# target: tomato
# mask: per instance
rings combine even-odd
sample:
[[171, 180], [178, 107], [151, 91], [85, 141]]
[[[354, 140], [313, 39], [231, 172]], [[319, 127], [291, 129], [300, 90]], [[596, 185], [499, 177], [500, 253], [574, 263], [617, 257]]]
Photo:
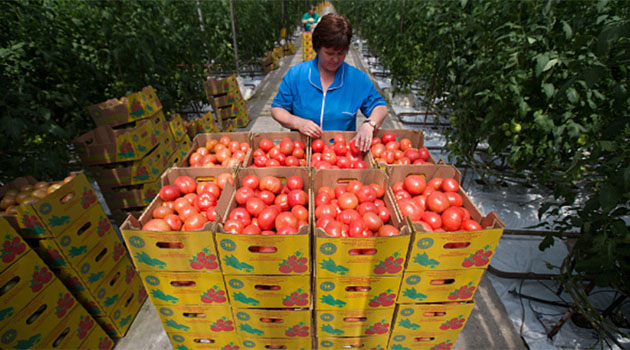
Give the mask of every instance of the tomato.
[[418, 149], [418, 151], [420, 155], [420, 159], [424, 161], [426, 161], [429, 159], [430, 155], [430, 154], [427, 148], [423, 147], [422, 147]]
[[362, 153], [357, 144], [357, 140], [356, 139], [352, 139], [349, 144], [349, 149], [351, 154], [355, 155], [359, 155]]
[[427, 184], [427, 186], [432, 188], [436, 190], [440, 190], [443, 179], [444, 178], [437, 177], [433, 177]]
[[334, 144], [341, 144], [345, 145], [346, 142], [344, 136], [340, 134], [335, 134], [333, 140]]
[[375, 190], [370, 186], [363, 186], [356, 194], [357, 197], [359, 201], [359, 203], [372, 202], [377, 198]]
[[329, 193], [325, 192], [321, 192], [317, 194], [315, 198], [315, 205], [318, 206], [325, 204], [330, 204], [332, 200], [333, 199]]
[[336, 194], [334, 189], [328, 186], [321, 186], [318, 190], [317, 192], [318, 194], [323, 192], [328, 194], [332, 197], [330, 198], [335, 198]]
[[316, 225], [314, 225], [318, 228], [325, 229], [326, 225], [330, 222], [335, 221], [335, 220], [336, 219], [329, 215], [323, 215], [316, 221]]
[[426, 210], [426, 196], [422, 195], [420, 195], [411, 198], [416, 205], [424, 211]]
[[372, 212], [366, 212], [362, 217], [363, 220], [366, 224], [368, 229], [373, 232], [378, 232], [381, 227], [382, 227], [383, 223], [381, 219], [376, 213]]
[[257, 234], [255, 235], [261, 234], [261, 229], [256, 226], [252, 224], [251, 224], [247, 226], [241, 231], [241, 234]]
[[245, 227], [241, 221], [240, 220], [232, 219], [227, 219], [223, 225], [223, 228], [226, 233], [240, 234], [244, 228]]
[[[396, 141], [390, 141], [385, 143], [386, 150], [393, 151], [398, 151], [400, 148], [400, 144]], [[401, 154], [402, 156], [402, 153]]]
[[394, 195], [397, 200], [402, 199], [411, 199], [411, 195], [405, 190], [401, 190], [394, 192]]
[[333, 237], [347, 237], [347, 231], [344, 227], [342, 223], [337, 221], [331, 221], [326, 225], [325, 230], [326, 234]]
[[397, 182], [392, 185], [392, 190], [394, 193], [399, 191], [404, 190], [404, 182]]
[[351, 166], [352, 169], [367, 169], [368, 167], [367, 163], [365, 161], [361, 160], [356, 160], [358, 161], [354, 161]]
[[281, 166], [280, 162], [278, 160], [274, 159], [268, 159], [265, 165], [265, 167], [276, 167]]
[[273, 156], [272, 159], [277, 161], [279, 164], [280, 165], [285, 165], [286, 163], [286, 159], [287, 157], [282, 153], [279, 152]]
[[233, 178], [231, 173], [222, 173], [217, 176], [216, 181], [217, 186], [222, 190], [224, 189], [224, 188], [228, 183], [233, 185]]
[[260, 213], [266, 206], [264, 202], [259, 198], [255, 197], [252, 197], [247, 200], [245, 207], [248, 212], [251, 216], [257, 217]]
[[180, 213], [184, 208], [191, 205], [188, 201], [188, 200], [182, 197], [181, 197], [179, 198], [178, 198], [174, 201], [173, 208], [176, 212]]
[[362, 217], [356, 210], [350, 209], [345, 209], [340, 212], [337, 217], [337, 220], [343, 223], [344, 224], [348, 225], [353, 221], [357, 220], [362, 219]]
[[249, 199], [255, 197], [255, 193], [254, 190], [249, 187], [240, 187], [236, 192], [234, 197], [236, 202], [240, 205], [245, 205]]
[[482, 228], [480, 224], [474, 220], [468, 219], [469, 220], [464, 220], [461, 225], [461, 229], [465, 231], [481, 230]]
[[229, 144], [231, 141], [230, 137], [226, 135], [222, 136], [221, 136], [219, 140], [219, 143], [226, 146], [229, 145]]
[[270, 205], [274, 203], [275, 199], [275, 194], [267, 190], [263, 190], [259, 192], [257, 196], [262, 200], [265, 205]]
[[260, 179], [259, 189], [263, 191], [266, 190], [271, 192], [275, 194], [277, 194], [281, 191], [282, 187], [282, 183], [281, 182], [277, 177], [271, 176], [265, 176]]
[[189, 193], [183, 196], [191, 205], [195, 205], [196, 199], [198, 195], [197, 194], [193, 192], [194, 193]]
[[409, 192], [412, 196], [417, 195], [423, 193], [426, 187], [426, 182], [423, 176], [417, 175], [408, 175], [403, 182], [403, 188]]
[[467, 208], [461, 207], [462, 210], [464, 214], [463, 219], [464, 221], [467, 220], [471, 219], [471, 217], [470, 213]]
[[356, 195], [359, 191], [364, 186], [360, 181], [356, 180], [353, 180], [349, 182], [346, 187], [348, 192], [352, 193]]
[[329, 205], [323, 205], [316, 207], [315, 211], [315, 215], [316, 219], [318, 219], [323, 216], [326, 215], [336, 218], [338, 214], [335, 206], [331, 204], [327, 204]]
[[265, 152], [269, 152], [269, 150], [271, 150], [274, 145], [272, 141], [268, 139], [264, 138], [260, 140], [259, 144], [259, 148], [263, 150]]
[[348, 231], [348, 235], [351, 237], [368, 237], [373, 236], [372, 232], [368, 229], [367, 225], [362, 219], [358, 219], [353, 221], [349, 224]]
[[152, 215], [153, 218], [160, 218], [162, 219], [169, 215], [175, 214], [173, 209], [166, 206], [159, 206], [153, 210]]
[[212, 139], [207, 141], [205, 146], [210, 152], [214, 151], [214, 147], [219, 143], [218, 140], [214, 139]]
[[345, 144], [346, 143], [335, 143], [334, 146], [334, 151], [337, 156], [342, 156], [346, 154], [348, 150]]
[[291, 190], [287, 196], [287, 199], [289, 208], [292, 208], [297, 205], [301, 205], [303, 206], [307, 205], [308, 201], [308, 196], [306, 192], [300, 189], [293, 189], [295, 190]]
[[195, 207], [194, 206], [189, 204], [178, 211], [178, 214], [181, 219], [185, 222], [188, 217], [199, 213], [199, 210]]
[[418, 224], [421, 225], [422, 229], [426, 232], [433, 232], [433, 230], [432, 226], [428, 223], [424, 221], [419, 221]]
[[286, 185], [289, 189], [293, 190], [298, 189], [303, 189], [304, 183], [303, 179], [301, 177], [297, 176], [290, 176], [286, 181]]
[[371, 142], [371, 146], [373, 146], [373, 145], [382, 143], [382, 142], [381, 138], [377, 137], [373, 137], [372, 141]]
[[313, 152], [322, 152], [324, 148], [324, 141], [320, 139], [317, 139], [312, 141], [311, 146]]
[[448, 199], [450, 207], [451, 206], [459, 206], [459, 207], [463, 206], [463, 200], [462, 196], [455, 192], [444, 192]]
[[344, 193], [347, 191], [347, 187], [344, 185], [337, 185], [334, 189], [334, 194], [333, 198], [338, 198]]
[[283, 193], [276, 195], [274, 202], [274, 205], [278, 207], [281, 212], [284, 211], [288, 211], [290, 208], [288, 201], [288, 195]]
[[180, 197], [181, 193], [178, 186], [173, 185], [164, 185], [160, 190], [159, 194], [160, 198], [164, 201], [173, 201], [178, 198]]
[[276, 234], [279, 235], [284, 235], [297, 234], [299, 231], [300, 230], [296, 227], [291, 226], [287, 225], [288, 226], [283, 226], [283, 227], [277, 230]]
[[383, 205], [381, 206], [377, 206], [377, 214], [381, 219], [384, 223], [388, 222], [390, 215], [389, 209], [388, 209]]
[[453, 178], [445, 178], [442, 182], [440, 187], [442, 191], [447, 192], [458, 192], [459, 188], [459, 184], [458, 181]]
[[335, 155], [334, 151], [324, 151], [322, 154], [322, 160], [331, 164], [336, 164], [337, 158], [336, 153]]
[[429, 195], [426, 199], [426, 206], [428, 209], [437, 213], [441, 213], [445, 210], [450, 206], [447, 196], [443, 192], [439, 191], [435, 191]]
[[340, 169], [344, 169], [351, 168], [352, 164], [351, 160], [349, 158], [342, 156], [337, 158], [337, 165]]
[[356, 208], [358, 204], [358, 200], [357, 196], [353, 193], [349, 192], [344, 192], [338, 199], [339, 207], [342, 209], [352, 209]]
[[216, 207], [210, 207], [206, 212], [206, 216], [208, 220], [213, 222], [216, 220], [217, 214], [215, 208]]
[[304, 159], [305, 157], [305, 153], [304, 148], [301, 148], [295, 147], [291, 155], [298, 159]]
[[207, 218], [203, 215], [198, 213], [189, 216], [184, 220], [183, 229], [185, 231], [195, 231], [201, 229], [207, 221]]
[[409, 217], [412, 222], [419, 221], [423, 213], [421, 209], [410, 199], [401, 199], [397, 201], [397, 203], [400, 211], [403, 217]]
[[215, 157], [216, 156], [218, 162], [222, 162], [232, 157], [232, 153], [228, 148], [224, 147], [223, 148], [217, 149], [215, 153]]
[[228, 219], [232, 219], [241, 221], [243, 223], [243, 227], [247, 226], [251, 224], [251, 216], [250, 214], [245, 208], [241, 207], [236, 207], [230, 211], [228, 215]]
[[442, 222], [440, 214], [430, 211], [425, 211], [421, 218], [421, 220], [429, 224], [433, 230], [436, 230], [442, 227]]
[[299, 221], [308, 221], [308, 209], [305, 207], [301, 205], [295, 205], [297, 206], [292, 207], [291, 212], [298, 220]]
[[211, 193], [208, 191], [204, 192], [203, 192], [196, 197], [194, 205], [200, 210], [202, 211], [206, 211], [209, 207], [216, 206], [217, 202], [217, 198]]
[[202, 158], [204, 157], [201, 153], [195, 152], [189, 157], [189, 163], [191, 167], [196, 167], [200, 165], [201, 165]]
[[393, 133], [389, 132], [385, 132], [381, 137], [381, 141], [386, 144], [389, 142], [394, 141], [396, 140], [396, 136]]
[[291, 226], [297, 229], [298, 225], [298, 221], [294, 214], [290, 212], [286, 211], [278, 214], [275, 219], [274, 224], [275, 222], [275, 227], [277, 231], [284, 227], [285, 226]]
[[395, 152], [390, 150], [385, 150], [382, 154], [381, 158], [384, 162], [388, 164], [392, 164], [394, 162], [395, 158]]
[[249, 149], [249, 144], [244, 142], [243, 142], [239, 144], [239, 148], [242, 152], [246, 153]]
[[377, 212], [377, 208], [373, 202], [366, 202], [359, 204], [359, 206], [357, 208], [357, 212], [361, 215], [363, 216], [365, 213], [370, 212], [376, 213]]
[[174, 214], [171, 214], [164, 217], [164, 219], [170, 227], [172, 231], [180, 231], [182, 227], [182, 222], [179, 216]]
[[403, 152], [411, 148], [412, 146], [411, 140], [407, 138], [402, 138], [400, 141], [400, 148]]
[[385, 192], [385, 191], [384, 187], [378, 184], [374, 183], [373, 183], [368, 186], [372, 187], [375, 191], [376, 194], [376, 198], [382, 198]]
[[443, 211], [441, 216], [442, 222], [442, 227], [447, 231], [456, 231], [460, 229], [463, 219], [463, 211], [458, 207], [450, 207]]
[[420, 154], [417, 149], [412, 148], [406, 149], [403, 154], [403, 156], [409, 159], [411, 163], [412, 163], [417, 160], [420, 159]]
[[259, 178], [255, 174], [251, 174], [244, 177], [241, 184], [242, 186], [250, 188], [253, 190], [257, 189], [259, 186]]
[[370, 150], [374, 158], [380, 158], [385, 151], [386, 149], [385, 145], [381, 143], [380, 143], [372, 145]]
[[171, 227], [168, 224], [164, 219], [156, 218], [149, 220], [148, 222], [143, 225], [142, 230], [147, 231], [158, 231], [162, 232], [171, 231]]
[[398, 229], [391, 225], [383, 225], [378, 232], [378, 236], [385, 237], [396, 236], [400, 234], [400, 232]]
[[280, 212], [277, 208], [273, 206], [269, 206], [261, 211], [258, 217], [258, 224], [261, 230], [272, 230], [275, 226], [275, 220], [277, 216]]

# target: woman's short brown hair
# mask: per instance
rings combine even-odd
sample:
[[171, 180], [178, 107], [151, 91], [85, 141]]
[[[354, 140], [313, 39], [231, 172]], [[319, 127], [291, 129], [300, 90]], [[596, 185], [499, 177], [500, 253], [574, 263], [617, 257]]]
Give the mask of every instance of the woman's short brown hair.
[[349, 22], [343, 15], [337, 14], [327, 14], [321, 18], [314, 31], [312, 37], [313, 47], [316, 52], [322, 47], [333, 48], [339, 50], [348, 50], [351, 42], [352, 34], [352, 28]]

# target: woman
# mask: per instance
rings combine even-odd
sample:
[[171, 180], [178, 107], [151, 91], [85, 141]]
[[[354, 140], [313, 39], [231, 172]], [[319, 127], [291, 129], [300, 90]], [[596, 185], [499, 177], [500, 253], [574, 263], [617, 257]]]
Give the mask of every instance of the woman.
[[[374, 131], [381, 125], [387, 114], [386, 101], [379, 94], [366, 74], [344, 62], [351, 42], [352, 34], [351, 24], [340, 14], [329, 14], [322, 17], [313, 34], [313, 47], [317, 54], [314, 60], [308, 61], [290, 68], [283, 80], [271, 106], [271, 115], [283, 126], [314, 138], [320, 137], [323, 130], [346, 131], [358, 130], [355, 139], [358, 147], [364, 152], [369, 149]], [[356, 129], [356, 113], [360, 110], [368, 118]]]
[[302, 20], [303, 28], [305, 32], [310, 32], [314, 26], [320, 20], [320, 16], [315, 11], [315, 5], [311, 4], [308, 11], [303, 15]]

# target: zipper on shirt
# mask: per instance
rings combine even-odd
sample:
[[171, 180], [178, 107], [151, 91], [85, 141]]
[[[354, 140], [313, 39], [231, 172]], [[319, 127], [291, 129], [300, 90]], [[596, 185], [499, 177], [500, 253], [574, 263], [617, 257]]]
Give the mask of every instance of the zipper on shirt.
[[326, 92], [324, 92], [323, 95], [321, 110], [320, 117], [320, 128], [324, 129], [323, 128], [323, 117], [325, 104]]

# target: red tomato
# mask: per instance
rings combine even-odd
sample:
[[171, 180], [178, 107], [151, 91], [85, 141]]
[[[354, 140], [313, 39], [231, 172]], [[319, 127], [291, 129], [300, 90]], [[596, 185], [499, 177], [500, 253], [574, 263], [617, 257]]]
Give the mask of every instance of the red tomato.
[[454, 192], [444, 192], [448, 199], [450, 206], [456, 206], [460, 207], [463, 206], [463, 198], [458, 193]]
[[421, 221], [417, 223], [420, 225], [421, 225], [425, 232], [433, 232], [433, 230], [432, 226], [428, 223], [424, 221]]
[[411, 140], [407, 138], [402, 138], [400, 141], [400, 148], [403, 152], [411, 148], [412, 146]]
[[421, 220], [427, 223], [431, 226], [432, 230], [436, 230], [442, 227], [442, 223], [441, 216], [437, 213], [430, 211], [425, 211], [423, 215], [422, 216]]
[[370, 186], [363, 186], [356, 194], [356, 195], [358, 199], [359, 203], [372, 202], [377, 198], [375, 190]]
[[298, 159], [302, 159], [305, 157], [305, 153], [303, 148], [295, 147], [291, 155], [296, 158]]
[[195, 205], [196, 200], [197, 196], [197, 194], [193, 192], [194, 193], [189, 193], [183, 196], [191, 205]]
[[373, 232], [378, 232], [381, 227], [382, 227], [383, 223], [381, 219], [376, 213], [372, 212], [366, 212], [362, 217], [364, 222], [366, 223], [368, 229]]
[[300, 230], [296, 227], [290, 226], [286, 225], [288, 226], [283, 226], [283, 227], [277, 230], [276, 234], [279, 235], [284, 235], [297, 234], [299, 231]]
[[239, 148], [242, 152], [246, 153], [249, 149], [249, 144], [244, 142], [239, 144]]
[[255, 235], [261, 234], [261, 230], [256, 226], [252, 224], [251, 224], [247, 226], [240, 232], [243, 234], [251, 234], [249, 235], [257, 234]]
[[289, 189], [293, 190], [298, 189], [303, 189], [303, 187], [304, 183], [302, 178], [298, 176], [289, 176], [291, 177], [287, 178], [286, 185]]
[[274, 145], [272, 141], [268, 139], [264, 138], [260, 140], [259, 145], [260, 149], [261, 149], [265, 152], [269, 152], [269, 151]]
[[352, 169], [367, 169], [368, 167], [367, 163], [365, 161], [361, 160], [356, 160], [358, 161], [354, 161], [351, 166]]
[[412, 200], [408, 199], [401, 199], [397, 201], [397, 203], [400, 211], [403, 217], [409, 217], [412, 222], [419, 221], [422, 216], [423, 212]]
[[359, 219], [352, 221], [349, 225], [348, 231], [348, 235], [351, 237], [369, 237], [373, 235], [371, 231], [368, 228], [366, 223], [361, 219]]
[[194, 154], [193, 152], [189, 158], [189, 163], [191, 167], [195, 167], [201, 165], [202, 159], [205, 156], [200, 153], [196, 152]]
[[389, 142], [397, 140], [396, 139], [396, 137], [393, 133], [389, 132], [385, 132], [381, 137], [381, 139], [382, 143], [386, 144]]
[[281, 181], [277, 177], [271, 176], [265, 176], [260, 179], [259, 189], [262, 191], [266, 190], [272, 192], [272, 193], [277, 194], [281, 191], [282, 187], [282, 185]]
[[301, 205], [295, 205], [297, 206], [292, 207], [291, 212], [298, 220], [299, 221], [308, 221], [308, 209], [305, 207]]
[[168, 224], [164, 219], [155, 218], [150, 220], [146, 223], [143, 225], [142, 230], [147, 231], [158, 231], [162, 232], [171, 231], [171, 227]]
[[254, 165], [257, 167], [265, 167], [269, 159], [266, 155], [261, 155], [263, 156], [256, 156], [254, 159]]
[[400, 232], [398, 229], [391, 225], [383, 225], [378, 232], [378, 236], [384, 237], [395, 236], [400, 234]]
[[215, 208], [216, 207], [210, 207], [206, 212], [206, 216], [208, 220], [213, 222], [216, 220], [217, 214]]
[[326, 225], [325, 230], [326, 234], [333, 237], [347, 237], [347, 231], [344, 227], [342, 223], [337, 221], [332, 221]]
[[298, 226], [298, 220], [293, 213], [286, 211], [278, 214], [275, 219], [275, 227], [277, 231], [278, 231], [285, 226], [291, 226], [295, 228], [299, 227]]
[[417, 175], [408, 175], [403, 182], [403, 188], [409, 192], [412, 196], [417, 195], [423, 193], [426, 187], [426, 182], [423, 176]]
[[207, 221], [207, 219], [204, 215], [197, 213], [199, 214], [194, 214], [189, 216], [184, 220], [183, 229], [185, 231], [195, 231], [201, 229]]
[[344, 192], [338, 199], [339, 207], [342, 209], [352, 209], [356, 208], [358, 204], [358, 200], [357, 196], [353, 193], [349, 192]]
[[255, 197], [255, 193], [254, 190], [249, 187], [242, 187], [237, 190], [235, 194], [235, 198], [236, 202], [240, 205], [245, 205], [249, 199]]
[[359, 206], [357, 208], [357, 212], [361, 215], [363, 216], [365, 213], [370, 212], [377, 213], [377, 208], [374, 202], [366, 202], [359, 204]]
[[405, 190], [394, 191], [394, 195], [397, 200], [402, 199], [411, 199], [411, 195]]
[[331, 222], [336, 220], [332, 216], [328, 215], [322, 215], [316, 222], [316, 227], [318, 228], [325, 229], [326, 225]]
[[420, 154], [417, 149], [411, 148], [408, 149], [403, 152], [404, 157], [408, 158], [411, 163], [412, 163], [417, 160], [420, 159]]
[[435, 191], [429, 195], [426, 199], [426, 206], [428, 209], [437, 213], [441, 213], [445, 210], [450, 206], [447, 196], [443, 192], [439, 191]]
[[336, 218], [338, 214], [337, 210], [335, 206], [331, 204], [327, 204], [329, 205], [323, 205], [316, 207], [315, 211], [315, 215], [316, 219], [318, 219], [323, 216], [326, 215]]
[[241, 221], [239, 220], [233, 219], [229, 219], [228, 221], [227, 219], [223, 225], [223, 228], [226, 233], [240, 234], [244, 228], [245, 227]]
[[374, 183], [373, 183], [368, 186], [372, 187], [375, 191], [376, 195], [376, 198], [380, 198], [384, 196], [385, 190], [381, 185]]
[[394, 193], [399, 191], [404, 190], [404, 182], [397, 182], [392, 185], [392, 190]]
[[354, 139], [349, 143], [351, 155], [352, 154], [356, 155], [360, 155], [362, 153], [357, 144], [357, 140], [355, 139]]
[[461, 225], [461, 229], [465, 231], [481, 230], [482, 229], [481, 225], [477, 222], [473, 220], [467, 219], [469, 220], [464, 220]]
[[372, 154], [375, 158], [380, 158], [385, 151], [386, 149], [385, 145], [381, 143], [376, 143], [378, 144], [373, 144], [370, 149], [370, 150]]
[[347, 225], [356, 220], [362, 219], [361, 215], [355, 210], [351, 209], [345, 209], [340, 212], [337, 217], [337, 220]]
[[294, 166], [300, 166], [300, 162], [299, 159], [291, 155], [287, 157], [286, 158], [284, 165], [287, 166], [291, 167]]
[[280, 210], [281, 211], [288, 211], [290, 208], [288, 201], [288, 195], [283, 193], [277, 195], [274, 201], [274, 205], [276, 205]]
[[173, 201], [179, 197], [181, 193], [178, 187], [174, 185], [164, 185], [160, 190], [159, 194], [160, 198], [164, 201]]
[[335, 155], [334, 151], [324, 151], [322, 154], [322, 160], [331, 164], [336, 164], [337, 158], [336, 153]]
[[342, 156], [337, 158], [337, 165], [340, 169], [344, 169], [351, 168], [352, 164], [351, 160], [349, 158]]
[[242, 186], [251, 188], [253, 190], [257, 189], [259, 186], [259, 180], [258, 176], [254, 174], [251, 174], [244, 177], [241, 184]]
[[171, 215], [167, 215], [164, 219], [170, 227], [172, 231], [180, 231], [182, 226], [182, 222], [179, 216], [174, 214], [169, 214]]
[[388, 221], [390, 217], [390, 213], [388, 209], [383, 205], [381, 206], [377, 206], [377, 213], [378, 215], [384, 223], [388, 222]]
[[333, 198], [338, 198], [344, 193], [347, 191], [347, 187], [344, 185], [337, 185], [334, 189], [334, 194]]
[[[398, 151], [400, 148], [400, 144], [396, 141], [390, 141], [385, 143], [386, 150], [393, 151]], [[401, 155], [402, 157], [402, 152]]]
[[241, 221], [243, 223], [243, 227], [247, 226], [251, 224], [251, 216], [250, 214], [245, 208], [241, 207], [237, 207], [233, 209], [232, 209], [228, 215], [228, 220], [232, 219]]
[[344, 136], [340, 134], [335, 134], [333, 140], [334, 144], [341, 144], [345, 145], [346, 142]]
[[276, 167], [281, 166], [280, 162], [278, 160], [274, 159], [268, 159], [265, 165], [265, 167]]
[[463, 211], [458, 207], [450, 207], [443, 211], [441, 216], [442, 222], [442, 227], [447, 231], [456, 231], [460, 229], [463, 219]]
[[322, 152], [324, 148], [325, 145], [323, 140], [319, 139], [315, 139], [317, 140], [313, 140], [311, 146], [313, 152]]
[[184, 207], [179, 211], [178, 212], [180, 218], [185, 222], [188, 217], [199, 213], [199, 210], [194, 206], [189, 204], [189, 205]]
[[166, 216], [174, 214], [174, 210], [173, 209], [168, 207], [169, 206], [159, 206], [153, 210], [152, 215], [153, 218], [157, 218], [164, 219]]
[[424, 161], [426, 161], [429, 159], [430, 155], [430, 154], [427, 148], [423, 147], [421, 148], [419, 148], [418, 151], [420, 155], [420, 159]]
[[315, 203], [316, 207], [325, 204], [330, 204], [332, 200], [333, 199], [329, 193], [325, 192], [321, 192], [317, 194], [315, 198]]
[[352, 180], [346, 185], [347, 192], [353, 193], [356, 195], [359, 191], [364, 186], [360, 181], [356, 180]]
[[443, 178], [438, 177], [434, 177], [427, 183], [427, 187], [430, 187], [436, 190], [440, 190], [443, 179]]
[[375, 137], [372, 139], [371, 146], [372, 146], [376, 144], [378, 144], [382, 143], [382, 142], [381, 138], [377, 137]]
[[256, 217], [260, 214], [260, 213], [266, 206], [264, 202], [259, 198], [255, 197], [252, 197], [247, 200], [245, 207], [251, 216]]
[[260, 198], [263, 202], [266, 205], [270, 205], [274, 203], [275, 199], [275, 194], [270, 191], [266, 190], [263, 190], [258, 193], [258, 198]]
[[179, 213], [186, 207], [191, 206], [191, 205], [186, 198], [181, 197], [179, 198], [178, 198], [174, 201], [173, 208], [177, 213]]
[[412, 199], [416, 205], [422, 209], [424, 212], [426, 209], [426, 196], [422, 195], [420, 195], [418, 196], [412, 197]]
[[348, 149], [347, 148], [345, 144], [346, 143], [335, 143], [334, 146], [334, 151], [337, 156], [342, 156], [346, 154]]
[[222, 191], [225, 186], [225, 185], [229, 183], [233, 185], [233, 181], [232, 174], [230, 173], [221, 173], [223, 174], [219, 174], [216, 179], [216, 183]]
[[275, 220], [277, 216], [280, 212], [275, 206], [270, 206], [262, 210], [258, 217], [258, 224], [261, 230], [272, 230], [275, 226]]
[[293, 189], [295, 190], [291, 190], [287, 196], [287, 200], [288, 202], [289, 208], [292, 208], [297, 205], [301, 205], [303, 206], [307, 205], [308, 201], [308, 196], [306, 192], [300, 189]]
[[204, 211], [205, 211], [210, 207], [216, 206], [217, 202], [217, 198], [211, 193], [208, 191], [204, 192], [203, 192], [197, 196], [194, 204], [199, 210]]
[[458, 181], [453, 178], [446, 178], [442, 181], [441, 186], [441, 190], [445, 192], [458, 192], [459, 188], [459, 184]]

